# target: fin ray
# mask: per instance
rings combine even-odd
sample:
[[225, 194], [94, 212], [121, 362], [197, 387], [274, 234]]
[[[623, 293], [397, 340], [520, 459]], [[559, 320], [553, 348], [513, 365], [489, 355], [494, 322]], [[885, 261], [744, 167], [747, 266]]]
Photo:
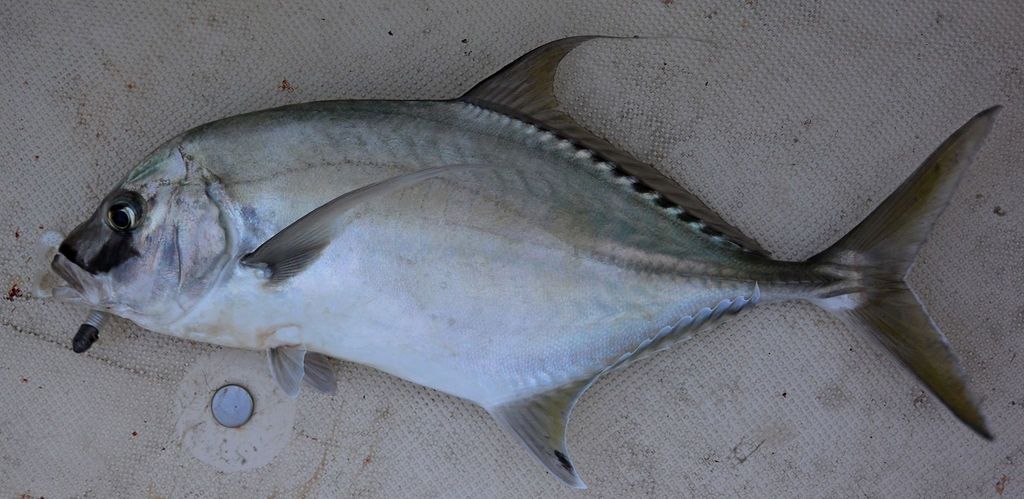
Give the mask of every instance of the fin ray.
[[268, 350], [268, 359], [273, 377], [284, 392], [293, 398], [297, 397], [304, 374], [304, 359], [306, 352], [305, 348], [280, 346]]
[[989, 440], [993, 438], [975, 398], [969, 390], [967, 378], [956, 355], [952, 350], [945, 336], [929, 317], [925, 308], [911, 289], [904, 285], [869, 293], [865, 298], [865, 302], [854, 308], [836, 313], [851, 328], [865, 331], [876, 339], [888, 350], [934, 394], [955, 416], [980, 435]]
[[918, 252], [958, 186], [961, 178], [988, 134], [1000, 106], [995, 106], [979, 113], [949, 137], [884, 201], [865, 219], [833, 246], [811, 260], [819, 262], [846, 263], [856, 254], [858, 265], [884, 269], [904, 277], [909, 270]]
[[304, 359], [304, 374], [303, 381], [318, 391], [327, 394], [332, 394], [336, 392], [337, 384], [336, 375], [330, 357], [314, 352], [306, 352]]

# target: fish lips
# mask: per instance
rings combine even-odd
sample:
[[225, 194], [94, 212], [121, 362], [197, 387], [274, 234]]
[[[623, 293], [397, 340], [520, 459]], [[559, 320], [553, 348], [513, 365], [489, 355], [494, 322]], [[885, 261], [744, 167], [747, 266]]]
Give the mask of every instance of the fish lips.
[[54, 297], [68, 301], [83, 301], [94, 304], [99, 302], [100, 294], [99, 284], [94, 276], [70, 260], [62, 254], [58, 253], [53, 258], [51, 262], [51, 270], [66, 282], [69, 287], [57, 288], [53, 290]]
[[68, 284], [77, 291], [84, 294], [85, 287], [81, 277], [81, 273], [85, 273], [85, 271], [73, 263], [62, 254], [57, 253], [53, 258], [50, 268]]

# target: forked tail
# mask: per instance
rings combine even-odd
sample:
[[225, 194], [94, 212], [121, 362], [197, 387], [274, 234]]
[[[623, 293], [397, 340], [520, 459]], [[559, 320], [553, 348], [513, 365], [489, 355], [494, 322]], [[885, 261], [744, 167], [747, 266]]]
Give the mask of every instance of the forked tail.
[[904, 280], [933, 225], [948, 203], [960, 180], [989, 131], [999, 107], [995, 106], [979, 113], [942, 143], [907, 180], [861, 223], [837, 243], [810, 260], [827, 272], [842, 278], [842, 283], [816, 301], [819, 305], [835, 314], [852, 327], [867, 331], [876, 338], [928, 387], [957, 417], [986, 439], [992, 438], [975, 400], [967, 388], [966, 378], [944, 335], [932, 321], [925, 308]]

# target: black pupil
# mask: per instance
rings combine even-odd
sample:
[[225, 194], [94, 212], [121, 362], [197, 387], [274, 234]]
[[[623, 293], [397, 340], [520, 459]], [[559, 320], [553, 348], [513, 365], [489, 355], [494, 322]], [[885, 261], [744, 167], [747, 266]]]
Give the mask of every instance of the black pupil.
[[111, 213], [111, 222], [116, 228], [123, 229], [129, 228], [132, 222], [130, 213], [131, 207], [125, 205], [114, 206]]

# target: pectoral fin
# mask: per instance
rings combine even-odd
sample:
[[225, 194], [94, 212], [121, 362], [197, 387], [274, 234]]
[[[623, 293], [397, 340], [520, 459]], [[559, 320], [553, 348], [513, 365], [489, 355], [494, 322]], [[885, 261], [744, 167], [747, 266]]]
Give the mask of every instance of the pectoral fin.
[[343, 214], [366, 201], [412, 186], [424, 181], [447, 173], [489, 166], [477, 164], [458, 164], [429, 168], [389, 178], [346, 193], [317, 208], [293, 223], [266, 241], [253, 252], [243, 257], [240, 262], [249, 266], [269, 269], [271, 283], [281, 282], [305, 270], [341, 232], [344, 226]]
[[552, 391], [490, 407], [486, 409], [504, 429], [517, 437], [536, 459], [554, 475], [572, 487], [582, 489], [586, 488], [586, 484], [582, 481], [571, 461], [567, 447], [567, 423], [572, 410], [576, 402], [593, 380], [586, 380], [567, 385]]

